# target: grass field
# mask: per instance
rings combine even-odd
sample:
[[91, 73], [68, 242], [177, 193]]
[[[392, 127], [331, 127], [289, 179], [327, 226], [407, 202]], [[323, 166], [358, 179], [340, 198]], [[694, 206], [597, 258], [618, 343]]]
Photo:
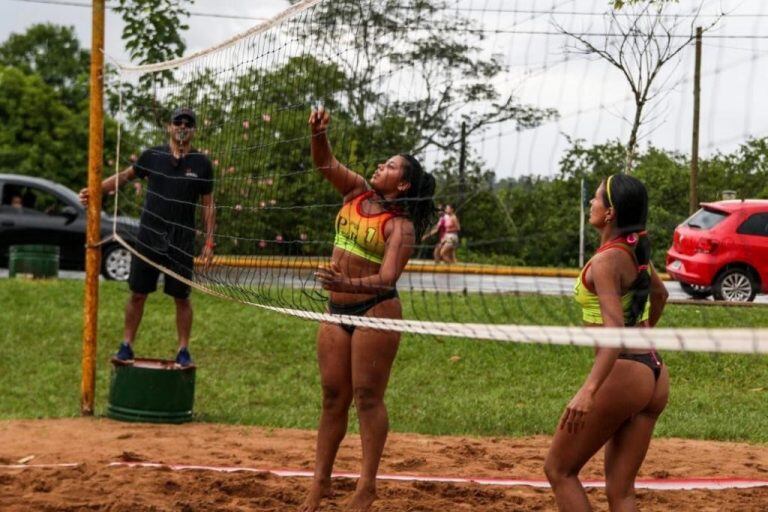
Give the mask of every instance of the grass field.
[[[436, 434], [513, 436], [550, 433], [566, 402], [589, 371], [592, 350], [405, 335], [392, 377], [388, 398], [392, 430]], [[195, 320], [191, 349], [198, 365], [196, 407], [198, 421], [252, 424], [277, 427], [315, 428], [319, 407], [319, 388], [314, 349], [315, 324], [199, 294], [194, 294]], [[66, 417], [78, 415], [80, 370], [83, 283], [79, 281], [36, 282], [0, 279], [0, 391], [0, 418]], [[671, 401], [655, 432], [661, 436], [768, 442], [765, 420], [768, 415], [768, 357], [675, 353], [663, 354], [673, 376]], [[479, 310], [489, 317], [502, 310], [520, 323], [565, 324], [579, 320], [571, 301], [562, 297], [508, 297], [502, 302], [490, 297], [470, 299], [476, 306], [464, 307], [460, 298], [453, 301], [452, 319], [477, 320]], [[98, 361], [97, 412], [105, 409], [110, 367], [108, 360], [120, 340], [127, 285], [108, 282], [101, 284]], [[768, 326], [768, 310], [761, 308], [670, 306], [663, 320], [663, 326]], [[138, 356], [172, 357], [176, 344], [172, 301], [158, 293], [149, 299], [136, 347]], [[404, 296], [405, 312], [415, 307], [434, 307], [430, 298]]]

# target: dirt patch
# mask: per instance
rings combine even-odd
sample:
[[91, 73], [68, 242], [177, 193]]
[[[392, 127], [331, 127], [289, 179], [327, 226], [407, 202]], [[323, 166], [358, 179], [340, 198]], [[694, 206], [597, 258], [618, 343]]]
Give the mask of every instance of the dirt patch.
[[[0, 469], [0, 511], [38, 510], [52, 512], [83, 511], [291, 511], [301, 503], [310, 480], [304, 478], [281, 478], [268, 473], [219, 473], [204, 471], [172, 471], [166, 468], [107, 467], [110, 462], [139, 461], [189, 465], [240, 466], [264, 469], [311, 469], [314, 455], [314, 432], [205, 424], [175, 426], [121, 423], [103, 419], [68, 419], [0, 422], [0, 460], [12, 463], [26, 456], [35, 455], [33, 464], [81, 463], [77, 468]], [[430, 476], [540, 479], [549, 438], [541, 436], [526, 438], [473, 438], [391, 434], [382, 462], [381, 473]], [[382, 512], [483, 511], [498, 512], [555, 510], [550, 490], [431, 482], [381, 482], [379, 490], [380, 500], [373, 509]], [[768, 446], [671, 439], [654, 440], [640, 477], [673, 479], [699, 477], [767, 478]], [[768, 488], [715, 491], [638, 491], [640, 510], [685, 512], [764, 511], [768, 502]], [[340, 448], [336, 470], [343, 472], [358, 472], [360, 460], [360, 438], [351, 435]], [[354, 489], [354, 480], [341, 479], [334, 481], [334, 494], [322, 511], [340, 511]], [[581, 473], [585, 478], [602, 479], [602, 456], [598, 456]], [[603, 491], [595, 488], [588, 493], [596, 510], [608, 510]]]

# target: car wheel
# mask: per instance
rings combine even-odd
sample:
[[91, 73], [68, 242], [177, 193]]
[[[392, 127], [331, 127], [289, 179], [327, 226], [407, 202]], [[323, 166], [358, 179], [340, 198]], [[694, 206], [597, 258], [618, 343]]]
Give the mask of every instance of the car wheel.
[[680, 282], [680, 285], [683, 291], [692, 298], [698, 300], [705, 299], [712, 295], [712, 291], [710, 287]]
[[727, 270], [717, 278], [713, 288], [714, 295], [717, 300], [722, 300], [732, 302], [750, 302], [755, 298], [757, 291], [757, 284], [749, 271], [741, 268]]
[[104, 250], [102, 257], [102, 274], [106, 279], [120, 281], [127, 281], [129, 274], [132, 255], [127, 249], [119, 245], [111, 245]]

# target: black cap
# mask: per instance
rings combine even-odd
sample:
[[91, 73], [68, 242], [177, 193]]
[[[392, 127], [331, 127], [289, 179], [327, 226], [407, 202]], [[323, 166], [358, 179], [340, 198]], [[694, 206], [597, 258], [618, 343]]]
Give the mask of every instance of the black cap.
[[183, 117], [187, 117], [191, 121], [192, 125], [196, 125], [196, 114], [191, 108], [181, 107], [174, 110], [171, 117], [171, 122]]

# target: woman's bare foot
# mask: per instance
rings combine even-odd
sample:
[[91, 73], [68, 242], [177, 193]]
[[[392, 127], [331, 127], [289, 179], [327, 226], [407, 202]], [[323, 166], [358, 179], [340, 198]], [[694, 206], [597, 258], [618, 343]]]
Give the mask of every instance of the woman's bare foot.
[[331, 495], [331, 490], [330, 481], [325, 482], [314, 482], [311, 486], [307, 497], [302, 505], [297, 510], [297, 512], [316, 512], [319, 508], [320, 503], [322, 499]]
[[373, 503], [377, 498], [375, 486], [364, 486], [358, 485], [358, 486], [354, 494], [346, 505], [345, 510], [351, 512], [363, 512], [368, 511]]

